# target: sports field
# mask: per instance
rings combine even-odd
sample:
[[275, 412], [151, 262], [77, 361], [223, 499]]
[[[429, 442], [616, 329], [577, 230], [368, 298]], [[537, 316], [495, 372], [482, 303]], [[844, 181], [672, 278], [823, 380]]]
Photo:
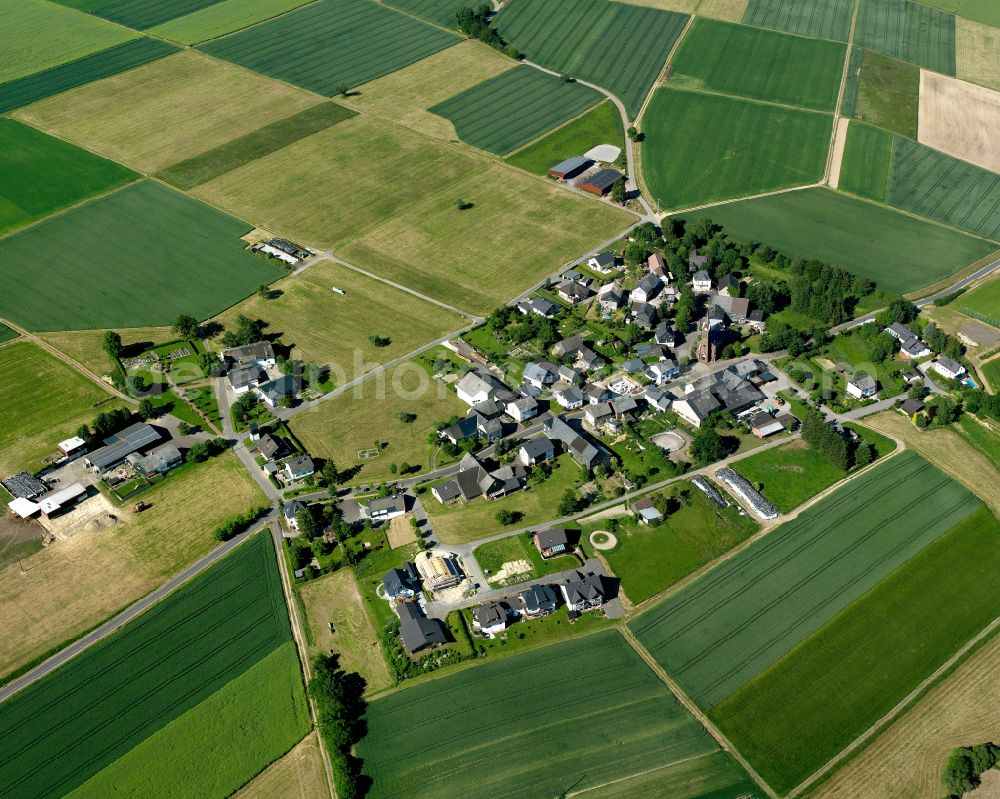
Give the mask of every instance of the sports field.
[[[402, 209], [480, 169], [483, 162], [471, 154], [429, 140], [420, 135], [366, 115], [356, 116], [198, 186], [192, 193], [251, 221], [257, 226], [290, 237], [298, 243], [326, 249], [362, 233], [398, 214]], [[453, 208], [458, 194], [449, 191], [449, 202]], [[389, 175], [399, 176], [400, 180], [386, 180]]]
[[643, 172], [654, 201], [662, 209], [678, 208], [816, 182], [822, 179], [833, 121], [829, 115], [774, 106], [730, 97], [674, 90], [664, 87], [656, 90], [644, 116], [643, 127], [646, 139], [642, 147]]
[[[404, 67], [434, 53], [459, 43], [459, 37], [369, 0], [320, 0], [276, 19], [202, 45], [206, 52], [328, 96], [334, 95], [341, 84], [353, 88]], [[295, 57], [289, 57], [289, 42], [294, 42]], [[358, 42], [368, 42], [369, 46], [357, 47]]]
[[149, 172], [155, 172], [316, 104], [318, 97], [210, 58], [193, 51], [186, 51], [41, 101], [15, 113], [18, 118], [125, 164]]
[[995, 279], [984, 283], [963, 295], [957, 304], [959, 309], [963, 312], [974, 316], [978, 319], [988, 322], [996, 327], [1000, 327], [1000, 280]]
[[955, 45], [955, 19], [953, 15], [914, 0], [861, 0], [854, 35], [854, 43], [862, 47], [948, 75], [954, 75], [956, 68]]
[[894, 136], [886, 130], [852, 120], [849, 125], [839, 179], [838, 189], [881, 202], [886, 199]]
[[573, 154], [584, 153], [599, 144], [610, 144], [624, 149], [624, 133], [620, 114], [610, 100], [606, 100], [585, 114], [515, 153], [507, 159], [510, 164], [540, 175], [546, 175], [551, 167]]
[[[609, 205], [595, 202], [496, 163], [406, 208], [402, 213], [347, 244], [341, 254], [346, 260], [469, 312], [488, 313], [497, 303], [505, 302], [575, 258], [611, 238], [635, 221], [635, 216]], [[472, 205], [459, 211], [457, 197]]]
[[609, 90], [623, 102], [632, 118], [637, 115], [646, 97], [665, 65], [666, 58], [688, 20], [684, 14], [599, 0], [513, 0], [496, 17], [495, 26], [505, 40], [512, 44], [527, 58], [551, 69], [592, 82]]
[[432, 0], [392, 0], [386, 4], [395, 7], [415, 16], [443, 27], [453, 28], [456, 24], [456, 10], [461, 7], [474, 7], [476, 3], [472, 0]]
[[[689, 761], [703, 766], [687, 778], [711, 783], [716, 768], [732, 777], [717, 795], [731, 797], [735, 783], [745, 783], [746, 775], [716, 761], [717, 744], [683, 708], [617, 632], [610, 630], [528, 652], [403, 690], [371, 703], [367, 711], [368, 733], [357, 748], [373, 781], [370, 799], [403, 795], [426, 799], [470, 794], [546, 799], [572, 789], [589, 796], [588, 789], [604, 786], [592, 795], [618, 795], [615, 783], [651, 770]], [[553, 679], [553, 675], [571, 672], [588, 675], [586, 680]], [[604, 733], [582, 737], [579, 731], [597, 723]], [[409, 729], [413, 734], [400, 737], [399, 729]]]
[[750, 0], [741, 22], [745, 24], [770, 28], [809, 37], [814, 37], [844, 42], [848, 40], [854, 3], [853, 0], [828, 0], [818, 3], [804, 3], [799, 0]]
[[728, 236], [738, 241], [761, 240], [766, 232], [770, 245], [789, 255], [820, 259], [875, 280], [883, 291], [893, 294], [914, 291], [949, 276], [995, 250], [995, 245], [982, 239], [952, 231], [825, 188], [818, 188], [729, 204], [711, 209], [710, 217], [724, 228]]
[[89, 197], [109, 190], [136, 177], [135, 173], [115, 163], [93, 155], [72, 145], [8, 118], [0, 118], [0, 233], [24, 225]]
[[225, 35], [279, 15], [305, 4], [308, 0], [224, 0], [155, 26], [148, 31], [152, 34], [184, 44], [189, 45]]
[[919, 85], [919, 69], [914, 65], [868, 50], [858, 50], [861, 54], [860, 71], [854, 108], [848, 114], [873, 125], [913, 138], [917, 136]]
[[710, 714], [731, 741], [778, 793], [785, 793], [815, 771], [889, 711], [915, 687], [1000, 614], [1000, 523], [983, 505], [902, 566], [771, 667], [714, 708]]
[[603, 99], [603, 95], [596, 90], [575, 82], [565, 82], [559, 78], [529, 67], [522, 66], [502, 73], [428, 109], [451, 121], [462, 140], [481, 149], [500, 154], [505, 154], [538, 138], [548, 131], [571, 119], [580, 115]]
[[701, 89], [756, 99], [772, 101], [814, 109], [832, 111], [836, 103], [846, 50], [841, 43], [806, 38], [701, 17], [695, 20], [672, 60], [673, 71], [668, 84], [673, 87]]
[[716, 705], [753, 679], [946, 531], [971, 514], [979, 505], [977, 498], [913, 452], [903, 452], [852, 481], [689, 586], [630, 622], [630, 627], [654, 657], [697, 703], [708, 709]]
[[[143, 181], [78, 207], [0, 241], [0, 275], [18, 270], [18, 279], [5, 278], [7, 287], [0, 297], [0, 315], [31, 330], [66, 330], [103, 327], [136, 327], [171, 324], [179, 312], [205, 319], [232, 305], [282, 273], [281, 269], [245, 251], [239, 238], [250, 226], [157, 183]], [[27, 273], [16, 265], [30, 261], [36, 266]]]
[[[0, 736], [6, 756], [0, 767], [0, 786], [4, 793], [35, 796], [66, 795], [175, 720], [182, 717], [292, 638], [270, 534], [255, 536], [229, 556], [110, 637], [103, 640], [47, 678], [37, 682], [0, 706]], [[139, 752], [144, 774], [157, 773], [170, 762], [161, 749], [159, 758]], [[286, 749], [306, 731], [306, 715], [299, 682], [297, 707], [286, 706], [285, 713], [298, 711], [300, 732], [286, 744]], [[212, 772], [218, 768], [211, 754], [217, 741], [203, 739], [201, 770]], [[244, 714], [253, 713], [259, 698], [244, 691], [236, 697]], [[251, 770], [231, 790], [256, 773]], [[180, 765], [194, 769], [196, 764], [188, 760]]]

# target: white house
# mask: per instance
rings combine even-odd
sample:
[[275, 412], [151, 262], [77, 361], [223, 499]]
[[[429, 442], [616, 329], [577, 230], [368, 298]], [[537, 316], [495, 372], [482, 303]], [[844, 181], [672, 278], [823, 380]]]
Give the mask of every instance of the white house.
[[368, 501], [364, 508], [365, 515], [374, 522], [390, 520], [405, 514], [405, 498], [403, 494], [392, 496], [375, 498]]
[[538, 402], [531, 397], [522, 397], [508, 403], [505, 408], [505, 413], [518, 422], [523, 422], [537, 415], [538, 411]]
[[662, 285], [661, 279], [652, 273], [649, 273], [642, 278], [637, 286], [630, 292], [630, 301], [634, 303], [646, 303], [653, 299], [659, 291]]
[[569, 387], [556, 391], [554, 396], [558, 404], [562, 407], [568, 410], [572, 410], [581, 407], [584, 402], [583, 392], [575, 386], [569, 386]]
[[293, 481], [302, 479], [314, 473], [314, 465], [312, 460], [308, 455], [303, 455], [291, 459], [285, 463], [284, 469], [289, 479]]
[[492, 387], [478, 375], [474, 372], [470, 371], [456, 384], [456, 391], [459, 398], [464, 402], [470, 406], [486, 401], [492, 398]]
[[877, 384], [874, 378], [869, 375], [861, 375], [847, 381], [846, 390], [849, 395], [857, 399], [868, 399], [876, 396], [877, 392]]
[[966, 369], [959, 363], [953, 359], [943, 356], [931, 365], [933, 369], [945, 378], [954, 380], [959, 378], [966, 373]]
[[507, 629], [508, 613], [507, 608], [499, 602], [489, 602], [475, 608], [473, 612], [473, 630], [488, 638], [493, 638], [497, 635], [502, 633]]
[[679, 376], [680, 370], [678, 363], [672, 359], [667, 359], [649, 365], [645, 371], [646, 376], [656, 385], [662, 385], [671, 380]]
[[712, 290], [712, 278], [706, 270], [699, 270], [693, 275], [692, 285], [695, 292], [708, 292]]
[[525, 467], [532, 466], [543, 461], [552, 459], [555, 454], [554, 444], [551, 440], [545, 437], [530, 439], [520, 446], [518, 453], [518, 459]]
[[614, 253], [606, 251], [590, 258], [587, 263], [588, 267], [601, 274], [607, 274], [614, 270], [616, 266], [616, 259]]
[[288, 529], [298, 531], [299, 527], [297, 516], [298, 512], [305, 507], [302, 503], [295, 499], [292, 499], [284, 504], [283, 513], [285, 524]]

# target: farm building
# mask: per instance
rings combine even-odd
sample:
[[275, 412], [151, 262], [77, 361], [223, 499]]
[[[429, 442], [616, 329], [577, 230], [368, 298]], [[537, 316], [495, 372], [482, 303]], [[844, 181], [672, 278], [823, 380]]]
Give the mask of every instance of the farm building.
[[662, 520], [663, 516], [659, 509], [655, 507], [651, 499], [647, 497], [635, 502], [632, 506], [632, 510], [643, 524], [649, 525]]
[[404, 646], [408, 652], [412, 654], [425, 649], [447, 643], [447, 637], [442, 623], [437, 619], [432, 619], [424, 616], [419, 606], [413, 602], [405, 602], [397, 606], [400, 620], [400, 636]]
[[105, 440], [105, 446], [85, 456], [85, 463], [96, 472], [104, 473], [124, 462], [128, 456], [134, 453], [143, 451], [160, 440], [161, 436], [157, 430], [149, 425], [141, 422], [132, 425]]
[[11, 512], [23, 519], [31, 517], [40, 512], [40, 506], [36, 503], [28, 499], [22, 497], [18, 497], [7, 504]]
[[64, 458], [74, 458], [87, 453], [87, 445], [83, 438], [76, 436], [59, 442], [57, 446]]
[[156, 474], [162, 474], [182, 464], [183, 460], [180, 452], [177, 447], [172, 444], [168, 443], [144, 456], [137, 453], [132, 453], [126, 457], [126, 461], [135, 469], [137, 473], [145, 477], [150, 477]]
[[276, 358], [272, 344], [267, 341], [261, 341], [225, 350], [220, 353], [221, 360], [229, 366], [230, 364], [243, 367], [256, 366], [266, 369], [274, 368], [276, 364]]
[[78, 503], [88, 495], [88, 489], [81, 483], [74, 483], [39, 500], [38, 504], [43, 516], [50, 518]]
[[730, 503], [716, 488], [703, 477], [699, 475], [692, 479], [692, 483], [708, 497], [714, 504], [723, 509], [729, 507]]
[[778, 510], [743, 477], [727, 466], [716, 471], [715, 476], [728, 486], [731, 491], [748, 505], [761, 519], [768, 520], [777, 518], [779, 514]]
[[571, 179], [577, 176], [592, 165], [593, 161], [585, 156], [574, 156], [563, 161], [555, 165], [548, 170], [549, 176], [559, 180], [564, 180]]
[[291, 266], [295, 265], [306, 258], [310, 257], [313, 253], [309, 250], [282, 239], [273, 238], [252, 247], [254, 251], [262, 252], [278, 259]]
[[232, 368], [227, 372], [227, 379], [235, 395], [240, 395], [258, 387], [261, 383], [267, 381], [266, 373], [259, 367], [255, 365]]
[[49, 489], [47, 485], [41, 480], [35, 477], [26, 471], [22, 471], [2, 481], [3, 486], [14, 498], [21, 498], [32, 500], [46, 493]]
[[553, 528], [545, 531], [536, 532], [533, 537], [533, 541], [542, 558], [546, 559], [569, 553], [570, 542], [568, 531], [564, 528]]
[[613, 169], [606, 168], [600, 170], [589, 176], [578, 181], [576, 185], [580, 190], [602, 197], [608, 194], [616, 181], [624, 177], [621, 173]]
[[364, 508], [365, 515], [374, 522], [384, 521], [393, 519], [405, 514], [406, 510], [405, 496], [401, 494], [390, 497], [382, 497], [373, 499], [368, 501]]
[[613, 163], [621, 156], [621, 148], [611, 144], [598, 144], [585, 153], [585, 157], [597, 162], [608, 163]]

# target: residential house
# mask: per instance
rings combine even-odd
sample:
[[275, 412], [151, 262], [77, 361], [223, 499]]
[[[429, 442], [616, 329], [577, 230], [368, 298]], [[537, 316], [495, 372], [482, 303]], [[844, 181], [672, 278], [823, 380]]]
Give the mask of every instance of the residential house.
[[640, 344], [636, 348], [636, 356], [641, 359], [645, 360], [651, 358], [655, 358], [659, 360], [666, 360], [670, 358], [671, 354], [670, 349], [664, 345], [653, 343]]
[[762, 334], [766, 332], [766, 325], [763, 311], [758, 309], [749, 312], [747, 316], [747, 322], [754, 333]]
[[570, 537], [567, 530], [563, 528], [553, 528], [548, 530], [536, 532], [533, 537], [534, 543], [543, 559], [548, 559], [569, 553], [571, 549]]
[[556, 291], [561, 299], [572, 304], [577, 304], [589, 298], [593, 294], [592, 290], [584, 286], [577, 282], [565, 281], [557, 285]]
[[932, 364], [932, 368], [938, 373], [947, 379], [956, 380], [966, 373], [966, 369], [960, 363], [953, 359], [948, 357], [942, 356]]
[[431, 488], [432, 495], [442, 504], [446, 504], [462, 496], [460, 488], [456, 479], [450, 479]]
[[396, 601], [412, 598], [420, 591], [420, 577], [413, 563], [407, 562], [399, 568], [393, 568], [383, 576], [382, 583], [386, 596], [390, 599]]
[[674, 346], [676, 339], [676, 332], [674, 326], [665, 322], [660, 322], [654, 330], [654, 340], [656, 344], [670, 347]]
[[506, 414], [519, 423], [524, 422], [538, 414], [539, 410], [538, 402], [533, 397], [521, 397], [506, 404]]
[[731, 321], [740, 324], [746, 323], [748, 319], [749, 309], [749, 299], [722, 295], [716, 295], [714, 298], [714, 307], [722, 310]]
[[699, 270], [694, 275], [692, 281], [692, 285], [695, 292], [706, 293], [712, 291], [712, 282], [710, 274], [704, 270]]
[[373, 522], [387, 521], [405, 514], [406, 510], [405, 494], [398, 494], [393, 496], [373, 498], [366, 503], [364, 507], [365, 516]]
[[616, 395], [607, 388], [592, 382], [586, 386], [584, 390], [584, 395], [587, 403], [593, 405], [608, 401]]
[[576, 335], [557, 342], [553, 347], [553, 352], [555, 356], [561, 358], [574, 355], [584, 348], [584, 343], [581, 335]]
[[601, 575], [578, 571], [574, 577], [565, 583], [559, 586], [565, 603], [571, 611], [582, 612], [601, 608], [605, 602], [607, 590]]
[[923, 402], [917, 399], [908, 398], [902, 402], [899, 409], [906, 415], [910, 416], [923, 410], [925, 406]]
[[459, 399], [471, 406], [493, 399], [493, 387], [478, 374], [473, 371], [469, 371], [456, 383], [456, 392]]
[[409, 653], [413, 654], [420, 651], [447, 643], [447, 635], [441, 620], [425, 617], [418, 604], [414, 602], [405, 602], [397, 606], [400, 619], [400, 636], [404, 646]]
[[481, 415], [473, 410], [471, 415], [476, 422], [476, 428], [478, 436], [491, 443], [496, 441], [503, 436], [503, 425], [499, 417], [491, 418]]
[[285, 462], [284, 466], [284, 470], [290, 481], [298, 481], [315, 473], [313, 460], [307, 455], [300, 455]]
[[258, 366], [264, 369], [273, 369], [276, 365], [276, 358], [273, 346], [270, 341], [260, 341], [249, 344], [224, 350], [220, 354], [221, 359], [230, 369], [234, 365], [238, 367]]
[[874, 378], [869, 375], [861, 375], [854, 378], [847, 380], [846, 387], [847, 394], [859, 400], [868, 399], [876, 396], [877, 392], [877, 384]]
[[518, 459], [520, 463], [526, 467], [533, 466], [540, 462], [552, 459], [555, 455], [555, 449], [552, 441], [544, 437], [527, 440], [519, 447], [518, 454]]
[[453, 558], [446, 555], [435, 554], [430, 552], [420, 552], [415, 559], [415, 565], [425, 586], [432, 591], [436, 591], [454, 587], [460, 584], [464, 579], [464, 575]]
[[647, 273], [639, 282], [637, 286], [630, 292], [630, 301], [633, 303], [647, 303], [654, 298], [659, 292], [663, 284], [659, 277], [652, 273]]
[[535, 297], [527, 301], [519, 302], [516, 306], [517, 310], [525, 315], [533, 313], [547, 318], [551, 318], [558, 312], [559, 308], [557, 304], [546, 298], [542, 297]]
[[608, 459], [609, 455], [606, 449], [590, 441], [573, 428], [560, 416], [554, 416], [544, 422], [543, 430], [550, 439], [558, 440], [577, 462], [581, 466], [586, 469], [591, 469]]
[[676, 378], [680, 375], [680, 368], [678, 362], [672, 359], [667, 359], [649, 365], [645, 370], [645, 375], [657, 386], [662, 385]]
[[643, 361], [639, 358], [633, 358], [623, 362], [621, 367], [623, 371], [630, 375], [635, 374], [643, 370], [645, 365]]
[[646, 497], [637, 501], [632, 505], [632, 509], [641, 523], [648, 525], [655, 524], [663, 519], [663, 514], [655, 506], [650, 498]]
[[618, 310], [623, 304], [625, 300], [624, 294], [621, 285], [618, 281], [614, 281], [601, 286], [597, 293], [598, 300], [602, 313], [607, 314], [611, 314]]
[[466, 454], [459, 463], [459, 471], [455, 477], [432, 488], [432, 494], [443, 504], [460, 497], [467, 501], [483, 496], [488, 500], [511, 493], [523, 487], [527, 475], [523, 466], [501, 466], [492, 470], [482, 461], [470, 454]]
[[543, 389], [558, 381], [558, 367], [550, 362], [544, 361], [528, 362], [523, 369], [522, 378], [526, 383], [533, 385], [540, 389]]
[[281, 439], [273, 437], [270, 433], [265, 433], [260, 436], [256, 442], [257, 449], [264, 458], [269, 461], [280, 457], [284, 451], [284, 447]]
[[581, 407], [584, 402], [584, 397], [582, 392], [575, 386], [571, 386], [555, 391], [554, 396], [557, 403], [564, 409], [571, 410]]
[[647, 260], [647, 267], [650, 272], [665, 282], [668, 276], [667, 267], [665, 260], [659, 253], [652, 253]]
[[574, 386], [581, 378], [581, 373], [577, 370], [571, 367], [561, 365], [557, 367], [556, 372], [559, 378], [563, 381]]
[[255, 389], [263, 382], [267, 382], [267, 375], [261, 368], [255, 365], [231, 368], [227, 373], [227, 379], [234, 394], [241, 395]]
[[461, 420], [457, 423], [444, 428], [439, 433], [439, 437], [448, 441], [453, 444], [457, 444], [467, 439], [477, 437], [479, 428], [477, 416], [471, 415]]
[[283, 517], [286, 527], [290, 530], [299, 531], [298, 513], [306, 507], [304, 504], [296, 499], [292, 499], [284, 503], [282, 510]]
[[897, 322], [894, 322], [883, 330], [901, 343], [917, 337], [915, 333], [907, 326]]
[[749, 416], [748, 423], [752, 433], [759, 438], [763, 439], [769, 436], [784, 431], [784, 425], [771, 414], [763, 411], [758, 411]]
[[606, 362], [600, 355], [588, 347], [583, 347], [578, 353], [578, 359], [583, 368], [589, 371], [594, 371], [604, 366]]
[[634, 307], [633, 312], [633, 321], [639, 327], [645, 330], [653, 330], [657, 322], [658, 315], [656, 307], [649, 303], [643, 302]]
[[698, 250], [694, 249], [689, 254], [688, 262], [690, 272], [697, 272], [704, 269], [709, 260], [707, 256], [699, 254]]
[[585, 420], [592, 428], [597, 429], [603, 425], [609, 418], [613, 418], [614, 414], [610, 402], [604, 402], [592, 405], [588, 405], [585, 409], [584, 414]]
[[509, 608], [503, 603], [492, 601], [478, 606], [474, 609], [472, 626], [474, 631], [488, 638], [493, 638], [506, 630], [509, 616]]
[[927, 344], [917, 337], [913, 337], [901, 343], [900, 355], [905, 359], [916, 359], [925, 357], [930, 355], [931, 351]]
[[277, 379], [259, 385], [255, 391], [258, 397], [268, 406], [272, 408], [277, 407], [286, 399], [294, 399], [302, 390], [302, 379], [297, 375], [283, 375]]
[[594, 256], [588, 260], [587, 264], [592, 270], [601, 274], [607, 274], [613, 271], [616, 267], [616, 257], [614, 253], [610, 251], [606, 251]]
[[519, 601], [524, 615], [528, 618], [543, 617], [555, 611], [558, 602], [555, 590], [549, 585], [536, 584], [519, 594]]
[[673, 400], [671, 394], [659, 387], [651, 386], [646, 388], [643, 394], [643, 398], [652, 409], [663, 412], [669, 410]]

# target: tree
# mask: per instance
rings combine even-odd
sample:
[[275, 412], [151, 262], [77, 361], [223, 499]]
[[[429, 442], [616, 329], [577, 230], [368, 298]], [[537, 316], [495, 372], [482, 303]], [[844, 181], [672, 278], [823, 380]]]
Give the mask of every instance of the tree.
[[286, 409], [293, 407], [293, 397], [291, 392], [285, 392], [280, 398], [278, 402], [279, 407]]
[[361, 761], [351, 752], [354, 746], [367, 731], [363, 719], [367, 706], [364, 696], [366, 682], [358, 673], [344, 671], [340, 666], [338, 654], [318, 654], [312, 664], [312, 677], [308, 685], [308, 691], [316, 710], [318, 730], [329, 753], [337, 794], [340, 799], [357, 799], [363, 795], [365, 789], [361, 784]]
[[579, 509], [579, 502], [576, 491], [571, 488], [567, 488], [564, 493], [557, 509], [558, 516], [568, 516], [573, 514]]
[[383, 337], [375, 334], [373, 334], [368, 337], [371, 344], [376, 347], [386, 347], [391, 343], [391, 339], [387, 337]]
[[269, 288], [266, 284], [259, 284], [257, 292], [258, 296], [262, 299], [267, 300], [271, 299], [271, 292]]
[[875, 459], [876, 453], [875, 449], [870, 442], [864, 441], [857, 445], [854, 455], [854, 466], [859, 467], [870, 464]]
[[620, 177], [613, 183], [611, 191], [611, 197], [612, 201], [620, 205], [625, 203], [627, 198], [625, 177]]
[[341, 82], [337, 84], [336, 89], [337, 93], [342, 97], [349, 97], [350, 87], [346, 82]]
[[411, 424], [417, 419], [417, 415], [414, 413], [401, 411], [395, 415], [399, 421], [405, 424]]
[[140, 401], [137, 412], [140, 418], [145, 421], [154, 416], [156, 412], [156, 408], [150, 399], [145, 398]]
[[632, 142], [642, 142], [645, 138], [644, 134], [636, 129], [635, 125], [628, 127], [627, 134]]
[[187, 314], [179, 314], [176, 318], [172, 326], [173, 332], [179, 336], [186, 339], [199, 338], [200, 326], [196, 318]]
[[300, 533], [310, 541], [320, 536], [322, 532], [322, 528], [312, 509], [308, 506], [303, 506], [296, 514], [296, 520]]
[[498, 523], [505, 526], [512, 524], [518, 520], [519, 516], [518, 512], [507, 509], [502, 509], [496, 512], [495, 517]]
[[721, 459], [725, 453], [725, 441], [713, 427], [701, 427], [696, 430], [693, 436], [689, 451], [694, 461], [699, 464], [704, 465]]
[[120, 334], [114, 331], [105, 331], [103, 339], [103, 348], [106, 353], [113, 361], [117, 361], [121, 356], [124, 348]]

